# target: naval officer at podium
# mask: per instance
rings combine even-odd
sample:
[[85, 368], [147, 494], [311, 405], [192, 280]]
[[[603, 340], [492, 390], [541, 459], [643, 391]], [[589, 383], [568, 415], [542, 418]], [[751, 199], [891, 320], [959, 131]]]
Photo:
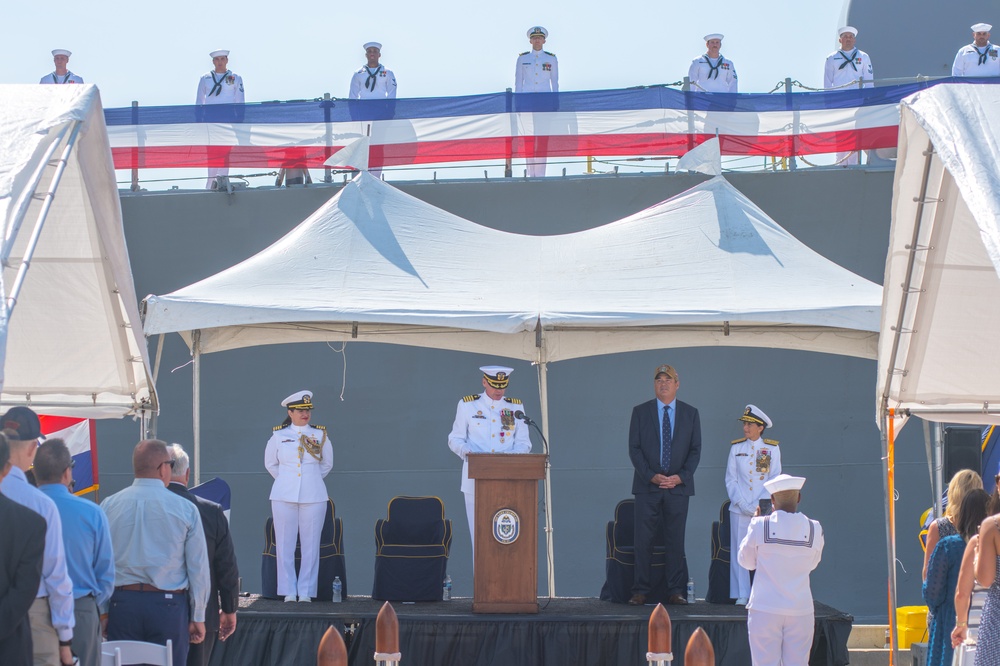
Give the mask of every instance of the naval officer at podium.
[[531, 446], [527, 423], [515, 417], [515, 412], [523, 411], [522, 400], [504, 397], [513, 369], [502, 366], [481, 366], [483, 393], [466, 396], [458, 403], [454, 423], [448, 438], [449, 448], [463, 460], [461, 489], [464, 494], [470, 531], [474, 548], [475, 542], [475, 481], [469, 478], [467, 455], [471, 453], [504, 453], [521, 454], [530, 452]]

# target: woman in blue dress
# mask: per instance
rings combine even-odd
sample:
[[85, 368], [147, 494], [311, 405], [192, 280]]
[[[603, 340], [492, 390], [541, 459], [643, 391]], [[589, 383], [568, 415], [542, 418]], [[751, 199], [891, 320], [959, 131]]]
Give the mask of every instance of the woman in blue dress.
[[927, 666], [951, 666], [953, 656], [952, 633], [956, 623], [955, 596], [961, 564], [968, 540], [976, 535], [985, 517], [989, 495], [980, 488], [966, 493], [959, 507], [956, 517], [957, 534], [940, 539], [929, 560], [926, 579], [923, 586], [923, 596], [932, 616], [928, 649]]

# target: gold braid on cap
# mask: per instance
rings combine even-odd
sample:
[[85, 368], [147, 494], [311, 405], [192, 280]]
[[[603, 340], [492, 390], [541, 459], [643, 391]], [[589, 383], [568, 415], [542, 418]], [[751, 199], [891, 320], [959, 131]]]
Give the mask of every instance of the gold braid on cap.
[[301, 434], [299, 438], [299, 447], [300, 457], [303, 452], [306, 452], [318, 461], [322, 461], [322, 449], [327, 439], [327, 434], [325, 431], [322, 443], [316, 439], [305, 434]]

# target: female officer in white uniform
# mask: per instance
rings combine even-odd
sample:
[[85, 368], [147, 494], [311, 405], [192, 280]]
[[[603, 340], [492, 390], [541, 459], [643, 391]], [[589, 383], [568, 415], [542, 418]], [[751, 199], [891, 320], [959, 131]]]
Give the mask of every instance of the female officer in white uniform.
[[[313, 407], [311, 391], [300, 391], [283, 400], [281, 405], [287, 408], [288, 417], [281, 425], [276, 427], [265, 448], [265, 467], [275, 480], [270, 495], [276, 542], [277, 576], [277, 592], [287, 602], [310, 602], [317, 592], [320, 539], [326, 512], [328, 493], [323, 480], [333, 467], [332, 445], [323, 426], [311, 426], [309, 423]], [[297, 536], [301, 547], [301, 558], [298, 579], [295, 570], [295, 552]]]

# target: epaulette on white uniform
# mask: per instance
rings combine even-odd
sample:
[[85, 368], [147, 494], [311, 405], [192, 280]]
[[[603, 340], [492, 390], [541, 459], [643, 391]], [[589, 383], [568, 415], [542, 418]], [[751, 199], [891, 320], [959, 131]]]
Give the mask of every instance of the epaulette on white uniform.
[[747, 439], [745, 438], [740, 438], [742, 439], [738, 439], [732, 440], [731, 445], [733, 445], [741, 443], [747, 441]]
[[523, 404], [521, 400], [516, 398], [510, 398], [506, 397], [505, 396], [504, 401], [513, 404], [519, 404], [517, 405]]
[[526, 51], [521, 53], [520, 52], [519, 56], [524, 56], [529, 54], [530, 52], [531, 51]]
[[553, 52], [543, 51], [543, 53], [544, 53], [551, 56], [555, 57], [555, 55]]
[[467, 396], [463, 397], [463, 402], [472, 402], [479, 399], [481, 396], [481, 394], [474, 394]]
[[779, 440], [763, 439], [763, 442], [768, 445], [773, 446], [778, 446], [779, 444]]
[[[309, 426], [325, 432], [326, 430], [326, 426], [320, 425], [309, 424]], [[278, 425], [273, 427], [273, 431], [278, 431], [290, 426], [286, 425]]]

